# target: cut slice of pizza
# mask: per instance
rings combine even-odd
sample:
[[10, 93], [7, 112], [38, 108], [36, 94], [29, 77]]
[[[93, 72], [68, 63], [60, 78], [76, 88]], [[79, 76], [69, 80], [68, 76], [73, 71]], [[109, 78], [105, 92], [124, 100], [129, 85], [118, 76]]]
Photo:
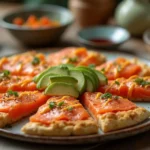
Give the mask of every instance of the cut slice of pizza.
[[97, 90], [103, 93], [107, 92], [120, 96], [127, 98], [130, 100], [135, 101], [150, 101], [150, 76], [145, 77], [133, 76], [128, 79], [123, 78], [119, 78], [115, 80], [110, 81], [109, 80], [108, 85], [98, 87], [100, 88]]
[[88, 113], [79, 102], [79, 101], [72, 97], [68, 96], [54, 96], [49, 99], [44, 105], [40, 107], [36, 114], [30, 117], [30, 122], [25, 125], [22, 129], [23, 132], [27, 134], [36, 135], [59, 136], [81, 135], [93, 134], [98, 132], [98, 128], [97, 125], [94, 120], [90, 117]]
[[52, 53], [48, 56], [48, 61], [51, 66], [53, 66], [63, 64], [69, 64], [67, 63], [77, 65], [87, 66], [91, 64], [98, 65], [102, 64], [106, 59], [104, 55], [97, 52], [89, 51], [85, 48], [83, 47], [68, 47], [63, 49], [58, 52]]
[[13, 76], [9, 74], [11, 73], [7, 70], [3, 70], [5, 71], [0, 72], [0, 93], [4, 93], [8, 91], [8, 90], [21, 91], [32, 91], [36, 90], [36, 84], [32, 81], [33, 79], [33, 77], [29, 76]]
[[15, 55], [8, 57], [4, 57], [0, 59], [0, 69], [1, 71], [6, 70], [10, 71], [12, 75], [25, 75], [34, 76], [36, 75], [47, 68], [48, 65], [46, 59], [45, 55], [41, 53], [37, 53], [34, 51], [30, 51], [25, 53]]
[[150, 75], [150, 67], [145, 64], [140, 62], [140, 61], [134, 59], [130, 60], [128, 59], [119, 57], [119, 58], [116, 59], [112, 61], [109, 61], [101, 65], [96, 67], [97, 70], [101, 71], [105, 74], [108, 79], [109, 80], [113, 80], [121, 77], [128, 78], [134, 75], [145, 76]]
[[16, 121], [17, 121], [22, 118], [29, 115], [37, 110], [39, 106], [40, 106], [46, 102], [46, 101], [49, 97], [44, 95], [44, 94], [38, 91], [26, 92], [19, 92], [13, 91], [9, 91], [6, 93], [0, 94], [0, 126], [1, 128]]
[[150, 113], [144, 108], [136, 106], [136, 105], [127, 99], [123, 98], [119, 96], [113, 96], [112, 94], [108, 93], [103, 94], [99, 92], [92, 93], [88, 92], [86, 92], [83, 96], [81, 101], [85, 107], [93, 117], [97, 120], [98, 124], [103, 132], [107, 132], [124, 128], [135, 125], [147, 119], [150, 115]]

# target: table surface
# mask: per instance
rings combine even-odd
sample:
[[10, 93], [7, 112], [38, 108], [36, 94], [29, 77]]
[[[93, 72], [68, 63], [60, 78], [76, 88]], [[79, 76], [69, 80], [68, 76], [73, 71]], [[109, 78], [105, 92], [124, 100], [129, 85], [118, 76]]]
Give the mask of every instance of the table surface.
[[[22, 150], [29, 149], [34, 150], [41, 149], [41, 150], [44, 148], [45, 150], [49, 149], [53, 150], [64, 149], [74, 150], [79, 149], [87, 149], [85, 150], [94, 149], [101, 149], [105, 150], [109, 149], [114, 150], [149, 150], [150, 148], [150, 141], [149, 143], [150, 135], [150, 131], [131, 137], [114, 141], [112, 141], [108, 143], [100, 145], [96, 144], [92, 145], [69, 146], [44, 145], [40, 144], [29, 143], [17, 141], [1, 137], [0, 138], [0, 150], [14, 150]], [[29, 48], [25, 47], [17, 42], [7, 31], [1, 28], [0, 29], [0, 56], [2, 56], [25, 51], [30, 50]], [[150, 46], [146, 45], [140, 38], [131, 38], [130, 40], [117, 49], [117, 51], [120, 51], [134, 54], [135, 56], [139, 56], [150, 60]], [[56, 49], [69, 46], [79, 46], [76, 35], [77, 31], [81, 28], [74, 24], [67, 29], [58, 43], [52, 47], [44, 48], [39, 48], [36, 50], [41, 49], [47, 49], [51, 50], [52, 49]], [[7, 3], [0, 3], [0, 17], [1, 17], [6, 14], [6, 13], [15, 9], [21, 7], [20, 5]]]

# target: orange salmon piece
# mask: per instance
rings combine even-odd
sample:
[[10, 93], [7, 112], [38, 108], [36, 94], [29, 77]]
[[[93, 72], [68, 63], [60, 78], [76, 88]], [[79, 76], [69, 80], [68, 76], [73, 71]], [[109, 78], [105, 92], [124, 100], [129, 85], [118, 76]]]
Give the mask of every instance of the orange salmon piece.
[[38, 91], [34, 91], [30, 92], [18, 92], [16, 96], [11, 94], [10, 96], [9, 93], [6, 93], [0, 94], [0, 112], [7, 113], [9, 113], [8, 114], [12, 121], [13, 122], [18, 120], [21, 119], [21, 118], [29, 115], [38, 109], [38, 107], [45, 103], [49, 97], [44, 95], [44, 94]]
[[49, 125], [51, 122], [56, 121], [62, 120], [66, 121], [70, 121], [85, 120], [90, 118], [89, 114], [87, 112], [79, 102], [79, 101], [72, 97], [68, 96], [54, 96], [56, 97], [52, 97], [42, 106], [41, 106], [36, 114], [30, 117], [30, 122], [39, 122], [43, 124]]
[[102, 94], [101, 92], [89, 93], [91, 92], [87, 92], [83, 94], [82, 99], [81, 101], [86, 108], [96, 116], [99, 114], [103, 114], [106, 113], [111, 112], [126, 111], [131, 110], [137, 107], [136, 105], [127, 99], [121, 97], [117, 97], [112, 95], [108, 97], [104, 98], [106, 97], [103, 96], [109, 93]]
[[91, 52], [86, 49], [87, 48], [82, 47], [76, 48], [78, 47], [68, 47], [63, 49], [58, 52], [53, 53], [49, 55], [48, 60], [50, 66], [53, 66], [62, 64], [66, 64], [70, 63], [76, 65], [76, 66], [81, 65], [87, 66], [91, 64], [98, 65], [102, 64], [105, 60], [105, 58], [102, 54], [95, 52]]
[[1, 59], [0, 60], [0, 70], [6, 70], [10, 71], [12, 75], [17, 75], [24, 76], [28, 75], [30, 76], [34, 76], [36, 75], [47, 68], [48, 64], [47, 64], [45, 56], [41, 53], [37, 53], [33, 51], [29, 52], [28, 52], [16, 55], [9, 57], [4, 57]]
[[97, 70], [102, 71], [103, 71], [103, 72], [106, 76], [108, 79], [109, 80], [114, 80], [121, 77], [128, 78], [134, 75], [139, 75], [142, 71], [142, 69], [140, 65], [132, 63], [128, 60], [124, 58], [117, 58], [117, 59], [113, 61], [109, 61], [105, 63], [100, 66], [96, 67]]
[[11, 75], [7, 77], [2, 77], [4, 78], [0, 79], [0, 93], [4, 93], [8, 91], [8, 90], [19, 91], [32, 91], [36, 90], [36, 84], [32, 81], [33, 77], [29, 76], [11, 76]]
[[107, 85], [99, 87], [98, 91], [103, 92], [109, 92], [116, 95], [122, 96], [129, 99], [129, 100], [138, 101], [150, 101], [150, 76], [144, 77], [133, 76], [128, 79], [123, 78], [119, 78], [113, 81], [109, 81]]

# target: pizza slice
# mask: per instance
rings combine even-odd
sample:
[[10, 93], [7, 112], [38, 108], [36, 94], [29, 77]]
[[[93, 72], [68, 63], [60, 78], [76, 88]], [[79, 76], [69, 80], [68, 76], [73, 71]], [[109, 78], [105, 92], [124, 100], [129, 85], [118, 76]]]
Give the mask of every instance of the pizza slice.
[[31, 51], [29, 52], [28, 52], [11, 56], [12, 57], [4, 57], [0, 59], [0, 69], [1, 71], [6, 70], [10, 71], [12, 75], [25, 75], [34, 76], [36, 75], [47, 68], [48, 65], [46, 59], [45, 55], [41, 53], [36, 53], [35, 51]]
[[0, 94], [0, 126], [1, 128], [16, 121], [17, 121], [22, 118], [29, 115], [37, 110], [39, 106], [40, 106], [45, 103], [48, 98], [48, 96], [46, 96], [40, 92], [39, 91], [25, 92], [21, 92], [9, 91], [6, 93]]
[[150, 115], [150, 113], [145, 109], [141, 107], [136, 106], [136, 105], [127, 99], [123, 98], [119, 96], [115, 96], [109, 93], [101, 94], [103, 93], [97, 92], [94, 93], [86, 92], [83, 96], [81, 101], [85, 107], [93, 117], [97, 120], [98, 124], [103, 132], [107, 132], [124, 128], [135, 125], [147, 119]]
[[134, 75], [145, 76], [150, 75], [150, 67], [147, 65], [143, 63], [136, 59], [128, 60], [129, 59], [119, 57], [112, 61], [109, 61], [101, 65], [96, 67], [97, 70], [101, 71], [105, 74], [108, 79], [109, 80], [113, 80], [121, 77], [128, 78]]
[[53, 66], [63, 64], [68, 64], [68, 63], [70, 64], [87, 66], [91, 64], [98, 65], [102, 64], [106, 60], [105, 56], [97, 52], [89, 51], [85, 48], [83, 47], [68, 47], [63, 49], [58, 52], [52, 53], [48, 56], [48, 61], [50, 66]]
[[4, 93], [8, 91], [8, 90], [21, 91], [32, 91], [36, 90], [36, 84], [32, 81], [33, 79], [33, 77], [29, 76], [12, 76], [8, 70], [3, 70], [5, 71], [1, 71], [0, 74], [0, 93]]
[[150, 76], [145, 77], [133, 76], [128, 79], [123, 78], [119, 78], [115, 80], [110, 81], [109, 80], [108, 85], [100, 86], [98, 90], [99, 91], [103, 93], [107, 92], [120, 96], [127, 98], [130, 100], [135, 101], [150, 101]]
[[44, 105], [40, 107], [36, 114], [30, 117], [30, 122], [25, 125], [22, 129], [23, 132], [27, 134], [36, 135], [59, 136], [81, 135], [93, 134], [98, 132], [98, 128], [96, 123], [95, 122], [89, 115], [87, 112], [79, 102], [79, 101], [72, 97], [68, 96], [54, 96], [49, 99]]

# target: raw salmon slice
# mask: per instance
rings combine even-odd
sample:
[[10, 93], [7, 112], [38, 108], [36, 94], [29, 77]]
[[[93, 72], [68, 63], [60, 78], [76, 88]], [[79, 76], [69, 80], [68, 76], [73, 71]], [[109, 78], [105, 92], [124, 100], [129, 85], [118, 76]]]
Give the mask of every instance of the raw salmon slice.
[[120, 77], [128, 78], [134, 75], [140, 75], [142, 71], [142, 67], [140, 65], [133, 63], [128, 60], [124, 58], [117, 58], [116, 60], [110, 61], [107, 62], [95, 68], [100, 71], [101, 71], [105, 74], [108, 79], [109, 80], [113, 80]]
[[87, 66], [91, 64], [98, 65], [103, 64], [101, 63], [105, 62], [105, 57], [101, 54], [100, 53], [87, 51], [87, 49], [82, 47], [76, 48], [78, 47], [68, 47], [63, 49], [58, 52], [53, 53], [48, 56], [48, 61], [50, 66], [53, 66], [63, 64], [67, 64], [82, 65]]
[[34, 76], [36, 75], [47, 68], [48, 64], [47, 65], [46, 59], [44, 55], [45, 54], [39, 53], [37, 53], [33, 51], [29, 52], [23, 53], [22, 54], [14, 55], [10, 57], [4, 57], [1, 59], [0, 60], [0, 70], [8, 70], [10, 71], [12, 75], [21, 75], [19, 76], [25, 75]]
[[27, 116], [34, 112], [38, 109], [38, 107], [45, 103], [49, 97], [44, 95], [44, 94], [38, 91], [26, 92], [19, 92], [13, 91], [9, 91], [6, 93], [0, 94], [0, 114], [3, 113], [7, 113], [12, 122], [16, 121], [22, 118], [23, 117]]
[[29, 76], [14, 76], [10, 75], [8, 76], [4, 76], [0, 78], [0, 93], [4, 93], [8, 91], [8, 90], [21, 91], [32, 91], [36, 90], [36, 84], [32, 81], [33, 77]]
[[109, 85], [101, 86], [99, 87], [98, 91], [103, 92], [109, 92], [116, 95], [122, 96], [129, 99], [129, 100], [138, 101], [150, 101], [150, 76], [146, 77], [133, 76], [128, 79], [123, 78], [119, 78], [113, 81], [109, 81], [108, 84]]

